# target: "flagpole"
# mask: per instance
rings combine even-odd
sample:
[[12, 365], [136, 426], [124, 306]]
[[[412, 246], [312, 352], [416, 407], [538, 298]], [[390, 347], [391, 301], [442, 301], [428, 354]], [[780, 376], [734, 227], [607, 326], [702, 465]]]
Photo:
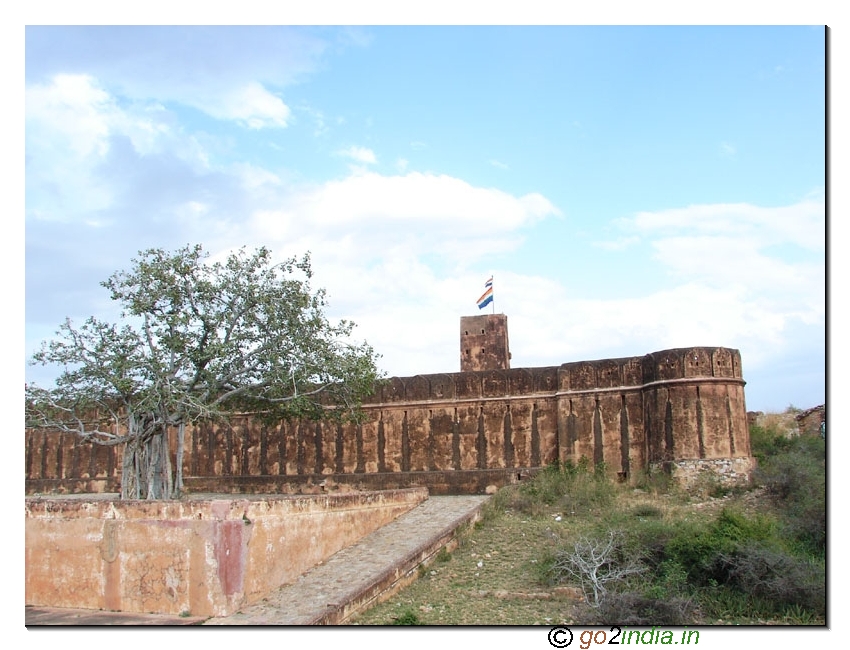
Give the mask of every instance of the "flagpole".
[[[492, 306], [493, 304], [493, 309], [490, 313], [494, 315], [496, 314], [496, 291], [497, 290], [493, 289], [493, 299], [491, 302]], [[490, 278], [492, 281], [493, 277], [491, 274]]]

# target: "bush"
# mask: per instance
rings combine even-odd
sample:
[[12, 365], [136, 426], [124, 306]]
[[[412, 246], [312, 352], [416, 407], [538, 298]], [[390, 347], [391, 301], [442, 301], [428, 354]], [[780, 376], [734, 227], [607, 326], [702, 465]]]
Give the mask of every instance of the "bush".
[[668, 558], [677, 563], [686, 573], [690, 584], [701, 586], [711, 584], [715, 579], [714, 570], [716, 558], [723, 553], [731, 553], [735, 548], [735, 543], [731, 540], [726, 539], [707, 530], [683, 530], [672, 539], [665, 549]]
[[677, 533], [677, 527], [660, 519], [647, 518], [647, 519], [632, 520], [626, 531], [626, 539], [625, 546], [629, 551], [633, 550], [640, 553], [645, 564], [654, 571], [658, 570], [661, 564], [669, 559], [668, 546]]
[[777, 611], [781, 611], [790, 606], [798, 606], [821, 616], [825, 615], [825, 576], [823, 566], [809, 560], [798, 558], [781, 551], [772, 550], [759, 545], [747, 544], [728, 554], [723, 554], [718, 558], [719, 570], [725, 574], [725, 583], [747, 593], [770, 602]]
[[423, 625], [417, 614], [412, 609], [407, 609], [398, 616], [392, 619], [392, 625]]
[[593, 466], [583, 456], [578, 463], [553, 464], [536, 474], [531, 480], [521, 484], [519, 488], [502, 497], [502, 503], [505, 507], [514, 509], [529, 515], [540, 515], [553, 506], [559, 508], [566, 514], [580, 514], [610, 506], [613, 502], [616, 492], [616, 487], [608, 478], [604, 464]]
[[742, 544], [752, 542], [762, 542], [772, 539], [777, 528], [773, 519], [764, 515], [747, 515], [730, 508], [724, 508], [715, 519], [707, 524], [681, 524], [677, 529], [675, 535], [665, 547], [665, 558], [674, 561], [687, 572], [689, 582], [697, 587], [723, 582], [723, 574], [718, 568], [718, 558], [724, 554], [731, 554]]
[[690, 625], [696, 623], [696, 609], [691, 599], [678, 597], [661, 599], [650, 597], [634, 592], [612, 592], [607, 595], [598, 609], [593, 624], [600, 625], [615, 625], [624, 627], [651, 626], [661, 625], [670, 626]]
[[668, 472], [662, 471], [657, 471], [651, 472], [647, 470], [641, 470], [636, 474], [635, 481], [635, 487], [648, 492], [654, 495], [665, 494], [669, 494], [674, 491], [678, 487]]
[[653, 573], [651, 582], [644, 587], [644, 595], [655, 599], [664, 600], [687, 595], [690, 591], [688, 585], [688, 575], [684, 568], [675, 561], [665, 560], [658, 565]]
[[749, 429], [751, 452], [754, 457], [761, 463], [767, 458], [774, 456], [787, 450], [792, 443], [792, 439], [782, 432], [775, 426], [769, 427], [765, 427], [757, 425], [753, 425]]
[[501, 488], [496, 493], [482, 508], [480, 523], [495, 519], [506, 510], [515, 510], [529, 515], [537, 514], [542, 506], [524, 492], [526, 484], [518, 485], [508, 485]]
[[825, 442], [821, 439], [807, 436], [793, 439], [782, 449], [764, 459], [755, 473], [755, 479], [775, 497], [784, 516], [784, 529], [786, 534], [809, 552], [818, 555], [824, 555], [826, 538], [825, 469]]
[[656, 506], [649, 504], [640, 504], [635, 506], [632, 512], [634, 516], [640, 519], [647, 518], [661, 518], [663, 514], [662, 510]]
[[711, 526], [712, 533], [734, 542], [763, 541], [771, 538], [775, 531], [775, 521], [769, 516], [757, 514], [745, 514], [741, 511], [730, 508], [723, 508]]

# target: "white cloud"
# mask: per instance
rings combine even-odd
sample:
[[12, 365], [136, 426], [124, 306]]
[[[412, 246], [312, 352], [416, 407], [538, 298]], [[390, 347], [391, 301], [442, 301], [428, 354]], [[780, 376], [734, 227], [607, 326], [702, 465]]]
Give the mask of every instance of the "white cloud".
[[[494, 255], [519, 249], [526, 230], [542, 219], [560, 216], [560, 211], [542, 195], [515, 196], [444, 175], [413, 173], [397, 176], [361, 173], [287, 194], [277, 193], [277, 204], [264, 198], [267, 208], [255, 209], [249, 223], [234, 223], [219, 234], [222, 248], [234, 242], [265, 244], [282, 257], [312, 250], [316, 273], [315, 283], [328, 289], [332, 316], [351, 318], [360, 325], [356, 335], [367, 339], [384, 355], [383, 366], [393, 375], [454, 371], [459, 368], [456, 325], [460, 315], [478, 313], [474, 303], [487, 273], [495, 274], [496, 310], [509, 314], [514, 366], [556, 365], [566, 361], [636, 355], [667, 348], [700, 345], [741, 348], [749, 369], [758, 368], [789, 347], [789, 330], [796, 326], [822, 327], [824, 315], [824, 268], [817, 244], [819, 226], [823, 235], [823, 203], [814, 198], [791, 206], [768, 208], [746, 205], [698, 206], [639, 215], [620, 223], [624, 235], [599, 245], [615, 251], [645, 240], [654, 257], [643, 262], [669, 272], [669, 286], [624, 299], [575, 299], [565, 281], [493, 268]], [[785, 246], [794, 248], [790, 256], [783, 256]]]
[[[53, 125], [53, 133], [58, 133], [64, 140], [68, 151], [78, 159], [93, 155], [104, 156], [108, 148], [107, 139], [111, 129], [111, 123], [115, 121], [119, 111], [112, 97], [96, 84], [95, 80], [87, 75], [75, 75], [61, 74], [55, 76], [49, 84], [34, 85], [26, 89], [26, 112], [28, 127], [35, 125]], [[29, 130], [30, 143], [40, 135]], [[38, 142], [43, 146], [47, 143]]]
[[375, 153], [370, 149], [363, 147], [351, 146], [346, 149], [340, 150], [336, 152], [336, 155], [354, 160], [355, 162], [369, 164], [375, 164], [377, 160]]
[[792, 244], [811, 251], [822, 252], [825, 248], [825, 205], [822, 199], [808, 198], [794, 205], [775, 207], [762, 207], [744, 203], [732, 204], [697, 205], [655, 212], [640, 212], [633, 219], [620, 220], [620, 224], [643, 233], [653, 233], [660, 237], [683, 231], [693, 231], [706, 235], [724, 235], [756, 239], [759, 247], [781, 244]]
[[[522, 230], [540, 219], [560, 214], [548, 200], [538, 195], [516, 197], [501, 191], [476, 187], [453, 177], [414, 173], [403, 176], [384, 176], [373, 173], [362, 173], [280, 197], [278, 205], [255, 210], [247, 229], [237, 225], [239, 233], [228, 233], [223, 241], [247, 241], [265, 244], [284, 257], [312, 250], [316, 263], [318, 284], [327, 288], [342, 311], [386, 311], [385, 304], [402, 304], [412, 301], [428, 309], [416, 317], [432, 323], [439, 305], [446, 305], [448, 293], [442, 282], [468, 273], [486, 256], [515, 250], [522, 242]], [[473, 287], [481, 283], [470, 278]], [[462, 309], [462, 300], [455, 308]]]
[[207, 169], [208, 163], [204, 149], [194, 138], [172, 128], [170, 114], [158, 103], [137, 103], [123, 104], [90, 75], [58, 74], [43, 83], [30, 85], [26, 91], [27, 214], [34, 218], [71, 220], [77, 214], [106, 209], [114, 204], [118, 183], [108, 179], [109, 157], [115, 153], [116, 144], [127, 143], [133, 156], [169, 155], [188, 163], [195, 169]]
[[[186, 26], [30, 26], [26, 33], [27, 79], [31, 83], [63, 70], [87, 70], [113, 93], [134, 101], [158, 101], [164, 104], [177, 103], [192, 107], [218, 119], [235, 121], [250, 129], [283, 128], [290, 122], [291, 110], [276, 93], [315, 71], [330, 44], [318, 35], [294, 27]], [[362, 47], [367, 41], [348, 37], [338, 41], [337, 48]]]
[[289, 200], [290, 210], [313, 225], [338, 226], [344, 224], [361, 226], [378, 223], [387, 224], [426, 225], [432, 229], [436, 227], [442, 232], [479, 236], [486, 232], [506, 232], [550, 215], [559, 215], [560, 211], [544, 197], [538, 194], [530, 194], [518, 198], [499, 190], [473, 186], [460, 179], [448, 176], [415, 172], [400, 176], [387, 176], [371, 173], [350, 176], [340, 181], [332, 181]]
[[777, 354], [787, 345], [787, 332], [800, 325], [823, 329], [825, 316], [825, 205], [821, 193], [815, 192], [804, 200], [788, 206], [765, 207], [748, 204], [699, 205], [651, 213], [643, 212], [618, 224], [627, 232], [635, 232], [651, 243], [654, 259], [676, 284], [672, 289], [645, 298], [634, 308], [647, 310], [636, 317], [634, 311], [629, 312], [632, 319], [647, 323], [665, 324], [665, 340], [685, 342], [682, 334], [705, 332], [710, 344], [747, 348], [750, 363], [757, 365]]
[[274, 128], [286, 128], [291, 112], [288, 106], [278, 97], [270, 92], [258, 82], [251, 82], [243, 86], [230, 90], [218, 96], [209, 96], [203, 103], [205, 110], [214, 117], [225, 120], [235, 120], [251, 129]]
[[260, 188], [271, 186], [276, 187], [281, 185], [281, 180], [277, 175], [261, 167], [245, 163], [241, 163], [233, 166], [233, 170], [241, 179], [243, 187], [248, 190], [256, 190]]
[[720, 149], [721, 153], [726, 156], [730, 157], [734, 156], [737, 152], [736, 147], [729, 143], [725, 142], [721, 142]]
[[491, 159], [489, 162], [491, 165], [495, 167], [503, 170], [507, 170], [509, 169], [508, 165], [500, 161], [495, 159]]
[[755, 239], [705, 236], [663, 238], [653, 243], [657, 257], [675, 276], [685, 278], [696, 277], [720, 286], [746, 285], [750, 291], [764, 295], [780, 294], [783, 300], [799, 301], [812, 292], [822, 297], [824, 293], [825, 266], [821, 263], [810, 261], [788, 261], [763, 250]]

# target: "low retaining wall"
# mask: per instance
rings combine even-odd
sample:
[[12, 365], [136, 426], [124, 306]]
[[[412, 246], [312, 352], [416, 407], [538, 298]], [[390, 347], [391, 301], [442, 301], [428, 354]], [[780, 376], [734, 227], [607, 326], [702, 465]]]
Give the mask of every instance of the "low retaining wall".
[[211, 616], [226, 616], [263, 597], [281, 585], [294, 582], [302, 573], [427, 499], [427, 488], [413, 488], [392, 491], [301, 496], [246, 497], [237, 499], [195, 497], [180, 501], [124, 501], [87, 495], [79, 497], [26, 498], [26, 605]]

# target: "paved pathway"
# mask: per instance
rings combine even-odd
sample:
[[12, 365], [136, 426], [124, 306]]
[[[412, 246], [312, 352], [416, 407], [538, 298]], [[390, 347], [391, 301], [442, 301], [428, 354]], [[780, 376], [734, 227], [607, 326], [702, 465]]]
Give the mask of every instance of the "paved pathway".
[[209, 619], [205, 625], [309, 625], [320, 621], [323, 616], [331, 615], [387, 577], [387, 573], [415, 558], [426, 549], [433, 548], [434, 543], [454, 531], [476, 514], [488, 497], [482, 496], [432, 496], [417, 507], [335, 555], [303, 575], [295, 583], [283, 587], [263, 600], [229, 616]]
[[205, 617], [181, 617], [169, 615], [107, 611], [83, 609], [34, 607], [28, 606], [25, 610], [25, 626], [91, 626], [114, 625], [141, 626], [184, 625], [197, 625], [204, 621]]
[[[417, 507], [335, 555], [303, 575], [293, 584], [284, 586], [261, 601], [248, 606], [233, 615], [206, 619], [204, 625], [305, 625], [338, 621], [345, 616], [346, 607], [355, 600], [369, 597], [404, 577], [405, 572], [415, 568], [421, 559], [435, 553], [461, 525], [475, 518], [488, 496], [470, 495], [466, 496], [432, 496]], [[26, 607], [26, 625], [189, 625], [201, 623], [204, 619], [100, 611]]]

